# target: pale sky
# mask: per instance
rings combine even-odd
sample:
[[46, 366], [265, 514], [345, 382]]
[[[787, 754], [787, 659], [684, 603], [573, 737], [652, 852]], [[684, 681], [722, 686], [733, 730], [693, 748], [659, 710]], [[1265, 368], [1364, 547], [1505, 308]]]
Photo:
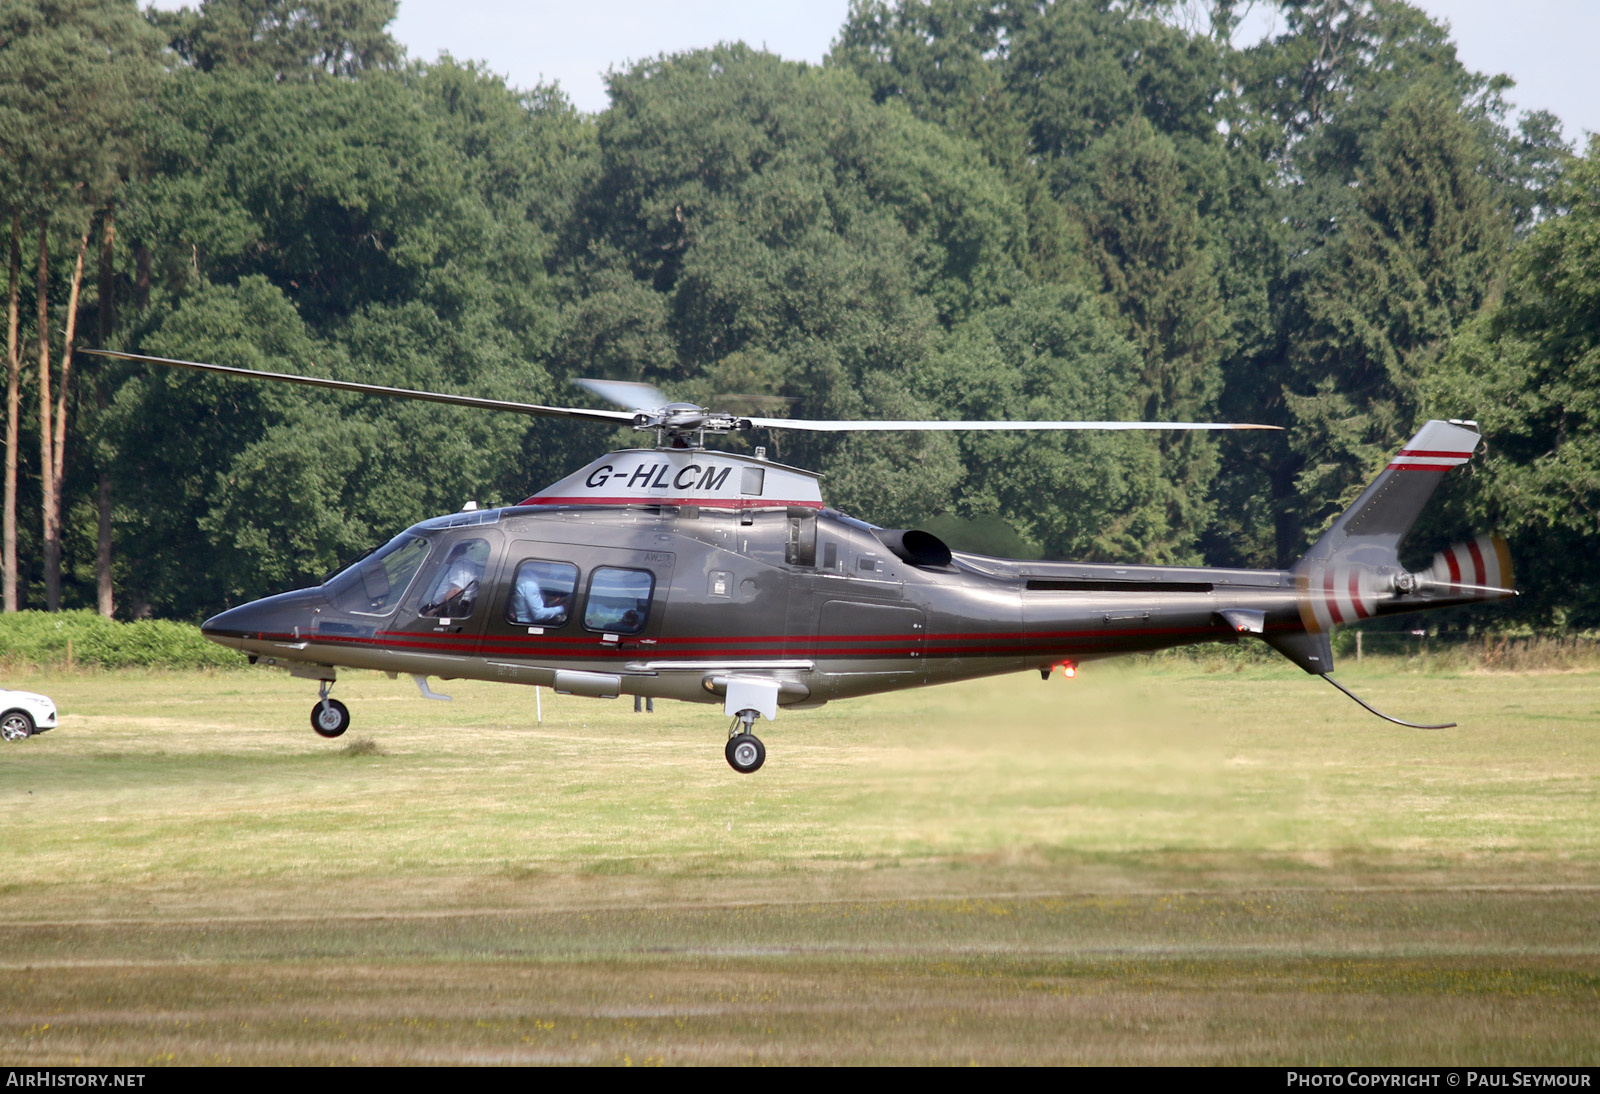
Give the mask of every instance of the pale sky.
[[[443, 50], [460, 59], [480, 60], [520, 88], [555, 79], [579, 109], [595, 113], [608, 105], [602, 77], [607, 69], [651, 56], [739, 40], [793, 60], [820, 61], [846, 18], [849, 0], [593, 0], [559, 3], [536, 0], [402, 0], [393, 33], [415, 59], [432, 60]], [[1568, 140], [1580, 137], [1580, 130], [1600, 131], [1600, 65], [1595, 58], [1600, 39], [1600, 4], [1592, 0], [1528, 0], [1512, 5], [1500, 0], [1420, 0], [1421, 8], [1450, 23], [1461, 59], [1470, 69], [1512, 75], [1517, 85], [1509, 98], [1521, 109], [1549, 109], [1562, 119]]]

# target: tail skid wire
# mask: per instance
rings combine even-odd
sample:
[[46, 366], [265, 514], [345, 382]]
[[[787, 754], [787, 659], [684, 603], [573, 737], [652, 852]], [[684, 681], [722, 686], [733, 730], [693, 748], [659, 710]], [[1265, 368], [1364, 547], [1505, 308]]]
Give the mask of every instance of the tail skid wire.
[[1388, 715], [1381, 712], [1335, 680], [1328, 673], [1319, 673], [1326, 681], [1371, 713], [1389, 722], [1406, 727], [1427, 730], [1437, 730], [1457, 727], [1458, 723], [1424, 724], [1405, 721]]

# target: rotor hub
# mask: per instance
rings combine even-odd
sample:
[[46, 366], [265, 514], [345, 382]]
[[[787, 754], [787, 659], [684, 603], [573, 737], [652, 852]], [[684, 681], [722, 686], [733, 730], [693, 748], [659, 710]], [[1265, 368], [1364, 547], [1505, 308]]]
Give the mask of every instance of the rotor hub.
[[633, 416], [632, 428], [637, 431], [653, 431], [677, 441], [693, 436], [702, 440], [705, 435], [721, 435], [752, 428], [752, 423], [747, 419], [723, 413], [714, 413], [692, 403], [676, 402], [665, 404], [652, 411], [640, 411]]

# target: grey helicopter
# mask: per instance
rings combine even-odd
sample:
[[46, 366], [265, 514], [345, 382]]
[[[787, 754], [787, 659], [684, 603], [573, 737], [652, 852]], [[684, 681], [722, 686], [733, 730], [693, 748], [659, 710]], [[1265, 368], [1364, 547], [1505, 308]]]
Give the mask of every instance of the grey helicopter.
[[749, 455], [706, 448], [706, 438], [753, 430], [1241, 430], [1273, 427], [1222, 423], [915, 421], [844, 421], [740, 416], [673, 401], [648, 384], [597, 380], [573, 381], [621, 410], [547, 406], [389, 387], [103, 350], [101, 356], [251, 379], [632, 427], [655, 443], [602, 456], [513, 506], [460, 511], [420, 522], [316, 586], [255, 600], [204, 621], [206, 638], [320, 685], [310, 724], [321, 737], [337, 738], [350, 726], [350, 711], [330, 694], [341, 668], [411, 675], [424, 697], [441, 699], [428, 678], [498, 680], [602, 699], [630, 695], [721, 705], [730, 722], [724, 757], [746, 775], [764, 766], [767, 748], [753, 731], [756, 721], [857, 696], [1027, 670], [1074, 672], [1080, 663], [1121, 655], [1254, 636], [1383, 719], [1422, 730], [1454, 726], [1408, 722], [1379, 712], [1333, 678], [1332, 629], [1361, 620], [1515, 596], [1511, 559], [1504, 538], [1486, 534], [1439, 552], [1421, 572], [1403, 567], [1398, 549], [1446, 472], [1469, 461], [1482, 441], [1474, 421], [1426, 422], [1302, 558], [1283, 570], [1013, 560], [957, 551], [926, 530], [881, 528], [827, 506], [816, 473], [770, 460], [759, 446]]

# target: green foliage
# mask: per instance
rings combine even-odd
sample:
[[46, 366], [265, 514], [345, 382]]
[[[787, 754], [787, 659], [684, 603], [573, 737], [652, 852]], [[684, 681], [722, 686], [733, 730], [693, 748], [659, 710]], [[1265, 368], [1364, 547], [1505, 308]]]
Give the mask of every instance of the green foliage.
[[0, 194], [0, 205], [47, 211], [72, 189], [85, 190], [95, 198], [104, 197], [124, 169], [136, 139], [131, 127], [142, 100], [153, 91], [161, 71], [156, 60], [160, 40], [128, 0], [6, 0], [0, 4], [0, 164], [6, 192]]
[[136, 215], [129, 228], [168, 245], [165, 275], [171, 288], [184, 292], [196, 273], [220, 282], [255, 273], [269, 277], [313, 319], [346, 315], [366, 303], [432, 296], [442, 305], [459, 305], [459, 288], [449, 276], [452, 267], [484, 241], [487, 217], [470, 197], [458, 164], [441, 145], [415, 96], [395, 77], [373, 77], [360, 82], [278, 85], [247, 74], [180, 73], [168, 81], [156, 121], [163, 154], [154, 160], [150, 183], [129, 195]]
[[1222, 71], [1216, 47], [1209, 38], [1189, 35], [1159, 20], [1141, 15], [1136, 6], [1122, 7], [1096, 3], [1054, 3], [1026, 22], [1010, 45], [1007, 83], [1030, 135], [1031, 152], [1045, 159], [1054, 190], [1065, 194], [1082, 179], [1080, 156], [1099, 136], [1133, 118], [1144, 117], [1152, 127], [1188, 148], [1218, 142], [1214, 105]]
[[[554, 293], [547, 270], [555, 233], [569, 222], [578, 179], [566, 157], [583, 152], [593, 138], [560, 98], [548, 90], [519, 95], [475, 68], [444, 61], [430, 68], [337, 81], [275, 82], [250, 71], [180, 72], [170, 80], [151, 124], [161, 169], [127, 193], [126, 229], [150, 254], [152, 303], [127, 341], [148, 352], [433, 390], [457, 390], [522, 401], [551, 401], [551, 380], [539, 361], [551, 351], [556, 329]], [[212, 377], [121, 370], [124, 382], [104, 425], [119, 451], [118, 518], [130, 604], [193, 619], [225, 604], [308, 582], [418, 519], [472, 500], [518, 500], [533, 490], [520, 456], [532, 431], [524, 419], [415, 404], [288, 391], [246, 393]]]
[[35, 667], [89, 666], [108, 669], [131, 668], [161, 668], [178, 669], [243, 667], [244, 656], [206, 640], [195, 626], [162, 620], [114, 621], [87, 610], [59, 612], [25, 611], [0, 615], [0, 663], [12, 668]]
[[[582, 241], [576, 299], [563, 311], [562, 368], [608, 368], [615, 377], [648, 379], [705, 400], [727, 392], [787, 396], [797, 417], [938, 417], [941, 408], [921, 401], [919, 373], [944, 324], [996, 304], [1022, 284], [1027, 243], [1024, 211], [1002, 177], [972, 144], [912, 117], [898, 104], [875, 105], [863, 84], [842, 70], [809, 68], [741, 47], [721, 48], [647, 62], [611, 78], [613, 105], [598, 123], [599, 163], [586, 200], [588, 237]], [[881, 521], [903, 520], [942, 506], [962, 476], [949, 438], [859, 436], [847, 438], [786, 438], [776, 441], [781, 458], [825, 470], [833, 502]]]
[[[661, 291], [672, 291], [696, 247], [716, 246], [758, 267], [764, 254], [827, 247], [819, 236], [903, 252], [894, 259], [911, 265], [911, 282], [944, 316], [987, 302], [1005, 289], [1022, 244], [1022, 211], [971, 146], [896, 109], [874, 107], [862, 86], [840, 71], [809, 68], [741, 47], [721, 47], [646, 63], [611, 78], [612, 107], [600, 120], [601, 172], [594, 185], [608, 200], [590, 204], [598, 235], [637, 258], [634, 273]], [[754, 329], [734, 330], [727, 339], [737, 344], [772, 334], [757, 315]], [[780, 283], [804, 279], [779, 269], [748, 271]], [[690, 351], [697, 357], [721, 348], [708, 333]], [[712, 322], [738, 305], [729, 302], [718, 312], [694, 322]]]
[[397, 16], [398, 0], [201, 0], [198, 10], [185, 7], [174, 12], [151, 10], [151, 22], [168, 36], [170, 47], [184, 62], [206, 72], [233, 69], [255, 70], [280, 80], [303, 80], [323, 76], [352, 76], [376, 68], [394, 68], [403, 50], [384, 29]]
[[[218, 385], [208, 376], [160, 368], [125, 380], [105, 416], [105, 429], [116, 437], [118, 481], [129, 484], [118, 517], [121, 544], [138, 568], [123, 580], [124, 595], [134, 609], [146, 604], [166, 615], [195, 620], [224, 603], [236, 582], [226, 575], [250, 564], [245, 558], [228, 567], [206, 538], [195, 535], [197, 520], [207, 511], [217, 468], [227, 468], [261, 430], [283, 420], [302, 395], [266, 385]], [[204, 285], [140, 343], [153, 353], [271, 371], [316, 372], [319, 350], [290, 302], [263, 278], [253, 277], [232, 286]]]
[[[1152, 421], [1207, 421], [1215, 416], [1222, 378], [1220, 363], [1227, 349], [1228, 319], [1196, 205], [1186, 186], [1182, 160], [1173, 141], [1138, 116], [1132, 122], [1110, 128], [1081, 156], [1083, 180], [1074, 193], [1086, 234], [1085, 251], [1103, 289], [1123, 318], [1125, 332], [1143, 360], [1134, 394], [1135, 416]], [[1185, 555], [1211, 518], [1210, 487], [1217, 470], [1216, 443], [1200, 434], [1178, 434], [1159, 438], [1168, 489], [1166, 504], [1176, 552]]]
[[1600, 625], [1600, 586], [1590, 562], [1600, 523], [1600, 290], [1595, 274], [1600, 268], [1600, 141], [1592, 136], [1585, 156], [1574, 160], [1551, 195], [1566, 212], [1539, 225], [1517, 251], [1500, 307], [1468, 326], [1429, 375], [1426, 394], [1431, 409], [1450, 407], [1479, 420], [1490, 442], [1476, 490], [1465, 504], [1472, 519], [1509, 534], [1520, 579], [1532, 596], [1522, 607], [1541, 621], [1588, 627]]
[[[976, 433], [959, 438], [963, 467], [970, 468], [953, 507], [961, 517], [995, 513], [1052, 557], [1189, 561], [1195, 552], [1189, 531], [1175, 524], [1171, 483], [1162, 475], [1160, 445], [1150, 437], [1086, 432]], [[1045, 286], [980, 314], [956, 329], [925, 373], [931, 397], [962, 419], [1121, 420], [1137, 416], [1139, 356], [1087, 290]]]
[[[1483, 150], [1474, 133], [1445, 99], [1424, 87], [1406, 95], [1395, 106], [1379, 132], [1370, 166], [1358, 174], [1356, 208], [1342, 236], [1330, 245], [1304, 296], [1305, 328], [1292, 353], [1292, 376], [1286, 396], [1294, 431], [1291, 447], [1301, 459], [1300, 491], [1307, 503], [1331, 518], [1355, 495], [1419, 422], [1418, 388], [1429, 358], [1447, 344], [1454, 329], [1477, 312], [1504, 265], [1510, 225], [1493, 209], [1491, 187], [1482, 174]], [[1307, 533], [1318, 531], [1318, 522], [1310, 518]]]

